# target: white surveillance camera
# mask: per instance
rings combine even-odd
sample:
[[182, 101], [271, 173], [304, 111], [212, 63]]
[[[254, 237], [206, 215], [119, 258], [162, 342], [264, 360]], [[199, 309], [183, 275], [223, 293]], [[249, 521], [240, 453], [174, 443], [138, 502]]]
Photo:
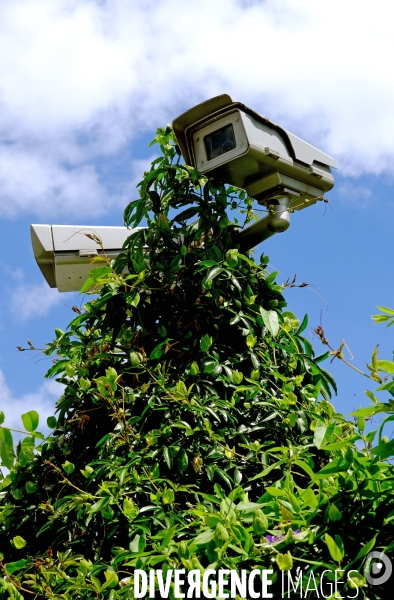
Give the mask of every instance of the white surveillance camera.
[[[106, 259], [114, 260], [120, 253], [126, 240], [135, 232], [142, 228], [129, 229], [125, 227], [109, 226], [97, 226], [32, 224], [30, 228], [32, 245], [35, 258], [38, 265], [49, 286], [61, 292], [79, 291], [88, 277], [91, 270], [106, 263]], [[265, 232], [261, 226], [264, 219], [245, 229], [239, 237], [242, 251], [246, 251], [259, 243]], [[264, 239], [269, 236], [265, 235]]]
[[[40, 269], [50, 287], [57, 287], [59, 292], [72, 291], [79, 291], [88, 277], [90, 270], [105, 263], [105, 256], [111, 260], [116, 258], [121, 251], [124, 243], [129, 236], [137, 230], [124, 227], [108, 226], [95, 226], [47, 225], [31, 225], [31, 238], [35, 258]], [[99, 259], [92, 262], [93, 257]], [[101, 240], [99, 244], [96, 240]]]
[[182, 154], [186, 163], [198, 169], [198, 171], [222, 183], [229, 184], [245, 189], [248, 195], [270, 208], [268, 216], [261, 220], [259, 227], [253, 226], [259, 242], [274, 234], [286, 230], [290, 224], [289, 211], [302, 209], [313, 204], [334, 186], [334, 181], [330, 167], [336, 168], [335, 160], [326, 154], [227, 95], [223, 94], [206, 101], [188, 110], [173, 121], [173, 129]]

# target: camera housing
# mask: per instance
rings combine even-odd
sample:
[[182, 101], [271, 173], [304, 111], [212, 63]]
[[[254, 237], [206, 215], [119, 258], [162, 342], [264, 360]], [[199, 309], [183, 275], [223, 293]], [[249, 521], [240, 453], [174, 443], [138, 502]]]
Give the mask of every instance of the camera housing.
[[[40, 269], [50, 287], [57, 288], [59, 292], [79, 291], [89, 275], [89, 271], [105, 263], [105, 256], [111, 260], [116, 258], [120, 252], [124, 243], [130, 235], [138, 229], [129, 229], [125, 227], [107, 226], [89, 226], [55, 225], [38, 224], [30, 226], [32, 245], [35, 258]], [[101, 240], [101, 245], [95, 240]]]
[[198, 169], [201, 173], [221, 182], [245, 189], [249, 196], [255, 198], [259, 203], [268, 205], [272, 199], [286, 195], [289, 199], [289, 209], [301, 209], [314, 203], [316, 198], [321, 197], [334, 186], [334, 179], [330, 169], [337, 166], [334, 159], [241, 103], [234, 100], [227, 94], [222, 94], [195, 106], [175, 119], [172, 124], [177, 141], [186, 163]]

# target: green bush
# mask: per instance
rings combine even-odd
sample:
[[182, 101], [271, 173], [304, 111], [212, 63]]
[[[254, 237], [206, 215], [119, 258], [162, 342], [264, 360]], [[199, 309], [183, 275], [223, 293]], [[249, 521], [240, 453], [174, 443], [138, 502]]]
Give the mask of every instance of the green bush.
[[[372, 406], [357, 412], [351, 422], [335, 411], [330, 399], [336, 383], [321, 365], [331, 352], [316, 357], [310, 343], [302, 334], [308, 323], [306, 316], [301, 322], [288, 310], [274, 273], [267, 273], [268, 257], [262, 256], [259, 263], [239, 250], [234, 210], [239, 209], [247, 222], [254, 218], [251, 201], [242, 191], [207, 180], [194, 169], [182, 164], [171, 130], [158, 130], [155, 140], [163, 151], [139, 185], [140, 199], [130, 203], [125, 212], [126, 225], [137, 228], [145, 218], [148, 227], [132, 232], [116, 262], [100, 262], [82, 289], [99, 293], [44, 351], [56, 358], [48, 373], [66, 386], [57, 406], [57, 416], [47, 420], [53, 432], [47, 439], [37, 431], [39, 417], [33, 410], [21, 417], [27, 434], [14, 453], [11, 430], [0, 426], [0, 460], [11, 472], [1, 480], [0, 539], [4, 584], [27, 597], [106, 599], [133, 598], [133, 569], [195, 569], [274, 570], [271, 592], [279, 599], [283, 572], [299, 567], [303, 573], [304, 597], [314, 598], [323, 570], [343, 569], [338, 595], [356, 597], [347, 573], [359, 588], [358, 596], [377, 600], [387, 597], [387, 586], [369, 586], [363, 575], [367, 554], [374, 548], [391, 556], [394, 510], [392, 457], [394, 444], [383, 437], [384, 422], [374, 431], [365, 432], [365, 421], [378, 413], [393, 412], [393, 403], [382, 404], [371, 392]], [[371, 375], [393, 397], [393, 362], [379, 361], [375, 353], [370, 367]], [[0, 586], [0, 598], [17, 597]]]

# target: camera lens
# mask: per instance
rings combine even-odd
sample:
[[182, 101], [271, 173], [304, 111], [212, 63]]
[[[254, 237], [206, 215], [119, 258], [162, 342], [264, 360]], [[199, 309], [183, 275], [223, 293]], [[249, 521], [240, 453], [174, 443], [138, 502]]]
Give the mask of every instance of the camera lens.
[[219, 156], [236, 148], [236, 141], [232, 124], [229, 124], [204, 137], [204, 142], [208, 160], [211, 160]]
[[235, 148], [235, 143], [232, 141], [227, 141], [223, 144], [222, 149], [222, 153], [228, 152], [229, 151]]

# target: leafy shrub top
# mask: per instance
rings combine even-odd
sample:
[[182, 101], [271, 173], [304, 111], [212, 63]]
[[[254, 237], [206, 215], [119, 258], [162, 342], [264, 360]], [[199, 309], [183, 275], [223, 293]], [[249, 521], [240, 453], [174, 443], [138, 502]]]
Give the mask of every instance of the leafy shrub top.
[[[264, 255], [257, 264], [248, 254], [242, 254], [237, 239], [238, 224], [233, 211], [240, 210], [248, 223], [253, 217], [252, 201], [242, 191], [214, 183], [182, 163], [169, 128], [155, 137], [162, 151], [139, 185], [140, 197], [125, 209], [125, 225], [135, 228], [145, 219], [148, 226], [132, 232], [117, 260], [96, 266], [82, 290], [100, 290], [63, 333], [60, 329], [44, 353], [57, 357], [48, 373], [66, 386], [57, 406], [57, 417], [48, 421], [54, 432], [46, 439], [37, 432], [38, 416], [33, 410], [22, 417], [27, 434], [14, 455], [10, 430], [0, 427], [0, 460], [11, 472], [1, 481], [0, 544], [5, 585], [19, 589], [28, 598], [32, 593], [49, 598], [132, 598], [133, 569], [231, 569], [274, 568], [274, 597], [279, 597], [280, 572], [299, 565], [306, 570], [307, 597], [315, 598], [310, 572], [319, 580], [323, 569], [353, 571], [352, 580], [364, 590], [363, 563], [372, 547], [392, 551], [393, 472], [391, 463], [392, 443], [384, 441], [382, 429], [364, 434], [365, 416], [391, 408], [374, 398], [374, 406], [358, 413], [355, 424], [336, 412], [330, 401], [336, 383], [321, 365], [330, 352], [316, 357], [309, 341], [302, 335], [308, 324], [285, 310], [286, 302]], [[368, 586], [368, 598], [384, 598], [383, 590]], [[11, 593], [0, 588], [0, 599]]]

